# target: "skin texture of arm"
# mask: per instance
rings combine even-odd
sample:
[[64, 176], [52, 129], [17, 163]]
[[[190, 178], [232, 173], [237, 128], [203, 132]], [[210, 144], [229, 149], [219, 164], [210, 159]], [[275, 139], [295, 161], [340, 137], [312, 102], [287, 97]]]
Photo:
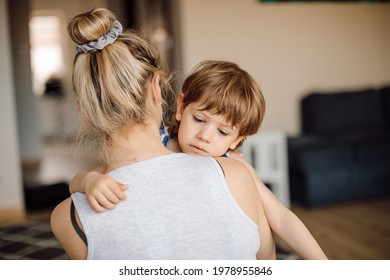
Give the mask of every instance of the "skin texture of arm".
[[284, 206], [265, 185], [261, 182], [252, 166], [240, 155], [236, 152], [229, 152], [230, 157], [239, 161], [247, 167], [251, 174], [254, 180], [262, 201], [268, 222], [273, 232], [279, 237], [298, 255], [304, 259], [311, 260], [326, 260], [327, 258], [320, 246], [300, 219], [289, 209]]
[[260, 249], [257, 255], [257, 259], [276, 259], [275, 241], [267, 221], [261, 200], [254, 181], [249, 171], [244, 165], [237, 161], [227, 158], [218, 158], [217, 160], [221, 166], [225, 174], [227, 183], [230, 191], [238, 204], [247, 215], [257, 224], [260, 238]]
[[86, 193], [87, 198], [91, 205], [95, 210], [99, 212], [103, 212], [107, 210], [115, 208], [116, 204], [123, 200], [127, 199], [126, 198], [124, 191], [128, 189], [128, 186], [120, 183], [116, 181], [111, 177], [104, 174], [106, 170], [105, 166], [100, 166], [92, 170], [87, 172], [83, 172], [79, 173], [71, 180], [69, 188], [70, 193], [79, 192]]
[[101, 165], [89, 171], [85, 172], [81, 172], [75, 175], [72, 179], [69, 185], [69, 189], [70, 193], [79, 192], [85, 192], [85, 186], [83, 185], [82, 184], [88, 175], [88, 174], [92, 174], [94, 172], [102, 174], [105, 173], [106, 167], [103, 165]]

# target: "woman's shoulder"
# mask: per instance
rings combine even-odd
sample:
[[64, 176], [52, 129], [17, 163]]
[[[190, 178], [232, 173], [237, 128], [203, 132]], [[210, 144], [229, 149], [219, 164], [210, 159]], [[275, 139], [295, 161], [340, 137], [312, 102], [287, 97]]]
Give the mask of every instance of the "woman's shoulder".
[[228, 158], [217, 158], [216, 160], [220, 165], [225, 175], [226, 182], [231, 193], [239, 205], [250, 218], [257, 224], [258, 220], [258, 214], [259, 206], [261, 206], [260, 198], [256, 188], [256, 186], [252, 176], [248, 168], [240, 161]]
[[223, 169], [225, 173], [237, 174], [243, 174], [243, 176], [250, 175], [248, 168], [245, 165], [245, 164], [240, 161], [237, 160], [229, 157], [220, 157], [215, 159], [217, 160], [217, 161]]

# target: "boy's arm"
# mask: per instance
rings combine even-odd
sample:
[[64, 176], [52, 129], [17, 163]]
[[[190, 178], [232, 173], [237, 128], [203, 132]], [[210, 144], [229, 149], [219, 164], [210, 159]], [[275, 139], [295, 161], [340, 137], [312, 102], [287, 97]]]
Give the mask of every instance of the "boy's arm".
[[317, 242], [303, 223], [292, 211], [284, 206], [265, 185], [261, 182], [252, 166], [240, 155], [236, 152], [229, 152], [230, 157], [239, 161], [246, 165], [252, 175], [264, 206], [264, 210], [270, 226], [273, 231], [297, 254], [304, 259], [328, 259]]
[[124, 192], [128, 187], [125, 185], [114, 180], [111, 176], [104, 174], [105, 170], [105, 166], [100, 166], [91, 171], [78, 173], [71, 181], [69, 187], [70, 193], [78, 192], [82, 192], [86, 194], [87, 198], [93, 209], [99, 212], [105, 211], [109, 209], [113, 209], [117, 203], [126, 198]]
[[106, 169], [104, 165], [101, 165], [89, 171], [83, 172], [81, 172], [75, 175], [70, 182], [69, 187], [70, 194], [71, 193], [80, 192], [85, 193], [85, 187], [86, 187], [83, 183], [86, 177], [90, 174], [94, 173], [94, 172], [102, 174], [105, 173], [105, 169]]

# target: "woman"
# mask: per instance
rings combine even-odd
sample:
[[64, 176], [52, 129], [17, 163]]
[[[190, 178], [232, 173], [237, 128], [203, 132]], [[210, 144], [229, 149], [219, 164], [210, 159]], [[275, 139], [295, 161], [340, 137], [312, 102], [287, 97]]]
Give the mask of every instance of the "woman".
[[127, 200], [117, 205], [116, 209], [102, 213], [94, 212], [84, 194], [76, 193], [56, 207], [52, 214], [51, 223], [53, 232], [71, 259], [264, 259], [275, 258], [274, 242], [255, 185], [249, 172], [242, 163], [226, 158], [197, 157], [169, 151], [160, 140], [159, 128], [163, 114], [162, 106], [169, 95], [169, 80], [162, 68], [157, 53], [146, 41], [132, 31], [123, 32], [121, 25], [110, 11], [105, 9], [96, 9], [75, 17], [68, 23], [68, 30], [72, 39], [78, 46], [73, 68], [73, 85], [82, 120], [80, 131], [80, 140], [93, 139], [98, 145], [101, 158], [106, 168], [105, 172], [120, 182], [131, 186], [126, 192]]

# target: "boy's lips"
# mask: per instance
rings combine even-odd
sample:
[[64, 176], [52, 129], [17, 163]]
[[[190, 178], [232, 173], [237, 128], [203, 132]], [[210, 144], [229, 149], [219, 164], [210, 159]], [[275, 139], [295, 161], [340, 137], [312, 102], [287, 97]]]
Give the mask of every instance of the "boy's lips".
[[193, 145], [189, 145], [192, 150], [197, 154], [208, 154], [206, 155], [210, 154], [205, 150], [198, 146]]

